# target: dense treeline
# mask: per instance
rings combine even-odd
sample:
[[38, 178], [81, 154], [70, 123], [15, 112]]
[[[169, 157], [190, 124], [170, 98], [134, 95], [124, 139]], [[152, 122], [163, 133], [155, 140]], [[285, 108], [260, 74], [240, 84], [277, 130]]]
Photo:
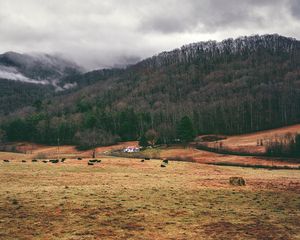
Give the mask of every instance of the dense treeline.
[[77, 91], [64, 94], [43, 102], [39, 107], [29, 114], [17, 114], [2, 120], [2, 128], [6, 131], [8, 140], [28, 140], [55, 144], [60, 137], [61, 143], [72, 143], [79, 144], [91, 136], [100, 136], [94, 141], [98, 144], [108, 144], [115, 141], [137, 139], [145, 134], [146, 130], [153, 129], [159, 134], [159, 141], [168, 143], [181, 136], [178, 130], [182, 118], [186, 116], [190, 119], [194, 134], [205, 133], [218, 133], [229, 134], [250, 132], [265, 129], [296, 123], [300, 121], [300, 41], [275, 35], [266, 36], [256, 36], [234, 40], [227, 40], [220, 43], [211, 42], [189, 45], [182, 48], [147, 59], [122, 71], [106, 75], [91, 85], [82, 88]]
[[300, 134], [295, 134], [289, 133], [283, 136], [273, 138], [275, 139], [270, 139], [267, 143], [266, 149], [266, 153], [271, 156], [275, 156], [296, 157], [300, 157]]

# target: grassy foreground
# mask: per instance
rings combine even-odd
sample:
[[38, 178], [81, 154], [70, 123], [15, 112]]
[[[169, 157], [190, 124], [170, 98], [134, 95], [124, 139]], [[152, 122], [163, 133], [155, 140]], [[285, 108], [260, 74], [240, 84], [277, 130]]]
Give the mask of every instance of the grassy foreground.
[[[105, 157], [100, 165], [88, 166], [86, 161], [68, 160], [60, 164], [23, 162], [16, 160], [6, 163], [0, 162], [0, 239], [10, 240], [21, 239], [300, 239], [300, 171], [255, 169], [217, 166], [183, 162], [172, 162], [165, 168], [160, 167], [160, 161], [147, 161], [143, 163], [135, 159], [129, 159]], [[233, 187], [228, 184], [229, 176], [243, 176], [246, 180], [246, 187]]]

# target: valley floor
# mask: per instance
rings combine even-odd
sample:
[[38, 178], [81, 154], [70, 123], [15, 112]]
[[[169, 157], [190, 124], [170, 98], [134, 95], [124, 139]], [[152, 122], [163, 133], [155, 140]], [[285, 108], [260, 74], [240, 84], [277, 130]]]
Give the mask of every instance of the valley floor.
[[[11, 158], [10, 163], [0, 162], [0, 239], [10, 240], [21, 239], [207, 239], [300, 239], [300, 170], [272, 170], [214, 166], [204, 164], [184, 162], [170, 162], [166, 168], [160, 168], [161, 160], [153, 160], [142, 162], [138, 159], [130, 159], [102, 156], [102, 162], [93, 166], [87, 166], [87, 160], [68, 159], [63, 163], [55, 164], [29, 161], [22, 163], [21, 159], [25, 158], [26, 154], [16, 154], [0, 153], [0, 159]], [[229, 186], [228, 178], [232, 176], [242, 176], [246, 181], [246, 186], [240, 187]]]

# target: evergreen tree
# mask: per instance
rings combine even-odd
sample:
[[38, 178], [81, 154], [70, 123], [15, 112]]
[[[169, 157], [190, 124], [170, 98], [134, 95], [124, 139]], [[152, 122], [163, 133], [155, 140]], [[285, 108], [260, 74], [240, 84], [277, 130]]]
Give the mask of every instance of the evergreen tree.
[[145, 136], [146, 135], [142, 135], [139, 141], [139, 146], [143, 147], [147, 147], [149, 145], [147, 140]]
[[295, 144], [294, 151], [294, 155], [298, 157], [300, 156], [300, 134], [297, 134], [295, 137]]
[[4, 130], [0, 129], [0, 144], [5, 142], [6, 138], [6, 134]]
[[179, 139], [183, 142], [188, 142], [192, 141], [195, 137], [195, 133], [192, 121], [191, 120], [188, 116], [184, 116], [179, 123], [177, 130], [177, 135]]

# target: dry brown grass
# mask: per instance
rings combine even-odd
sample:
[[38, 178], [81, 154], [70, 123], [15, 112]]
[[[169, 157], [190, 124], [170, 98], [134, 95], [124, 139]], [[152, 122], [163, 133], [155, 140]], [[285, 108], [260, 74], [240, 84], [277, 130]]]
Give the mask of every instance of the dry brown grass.
[[[267, 141], [265, 140], [272, 138], [277, 135], [283, 135], [289, 133], [300, 133], [300, 124], [296, 124], [298, 125], [294, 125], [270, 130], [262, 131], [254, 133], [240, 135], [232, 136], [228, 136], [227, 139], [223, 140], [222, 141], [224, 147], [228, 147], [229, 149], [241, 151], [255, 152], [259, 152], [260, 153], [265, 151], [265, 146], [257, 146], [257, 140], [260, 139]], [[213, 143], [209, 143], [210, 148], [211, 147], [218, 147], [219, 145], [212, 142]]]
[[[161, 161], [157, 160], [141, 162], [137, 159], [102, 157], [102, 164], [88, 167], [86, 159], [81, 160], [67, 159], [65, 163], [52, 164], [48, 163], [21, 163], [22, 155], [10, 155], [15, 158], [9, 163], [0, 162], [0, 239], [163, 239], [292, 239], [300, 239], [300, 227], [299, 223], [300, 213], [300, 172], [284, 170], [275, 171], [213, 166], [195, 163], [177, 162], [170, 162], [166, 168], [160, 168]], [[231, 187], [228, 181], [230, 176], [242, 176], [248, 184], [243, 187]]]
[[[93, 153], [93, 149], [89, 150], [81, 151], [77, 150], [75, 146], [71, 146], [65, 145], [57, 147], [58, 146], [50, 146], [38, 144], [26, 143], [18, 143], [17, 146], [18, 151], [23, 152], [27, 156], [39, 158], [38, 156], [43, 155], [43, 157], [50, 158], [59, 158], [63, 157], [70, 158], [75, 158], [79, 157], [86, 158], [91, 157]], [[98, 156], [108, 151], [122, 149], [128, 146], [138, 145], [138, 141], [132, 141], [128, 142], [122, 142], [112, 146], [108, 146], [100, 147], [96, 148], [96, 152]]]
[[299, 163], [294, 163], [276, 160], [268, 159], [260, 157], [248, 157], [242, 156], [226, 155], [220, 154], [199, 150], [192, 148], [181, 148], [177, 146], [176, 148], [172, 148], [160, 149], [160, 158], [178, 159], [177, 158], [192, 160], [199, 163], [220, 163], [224, 162], [229, 163], [235, 163], [252, 165], [277, 166], [284, 166], [299, 167], [300, 165]]

